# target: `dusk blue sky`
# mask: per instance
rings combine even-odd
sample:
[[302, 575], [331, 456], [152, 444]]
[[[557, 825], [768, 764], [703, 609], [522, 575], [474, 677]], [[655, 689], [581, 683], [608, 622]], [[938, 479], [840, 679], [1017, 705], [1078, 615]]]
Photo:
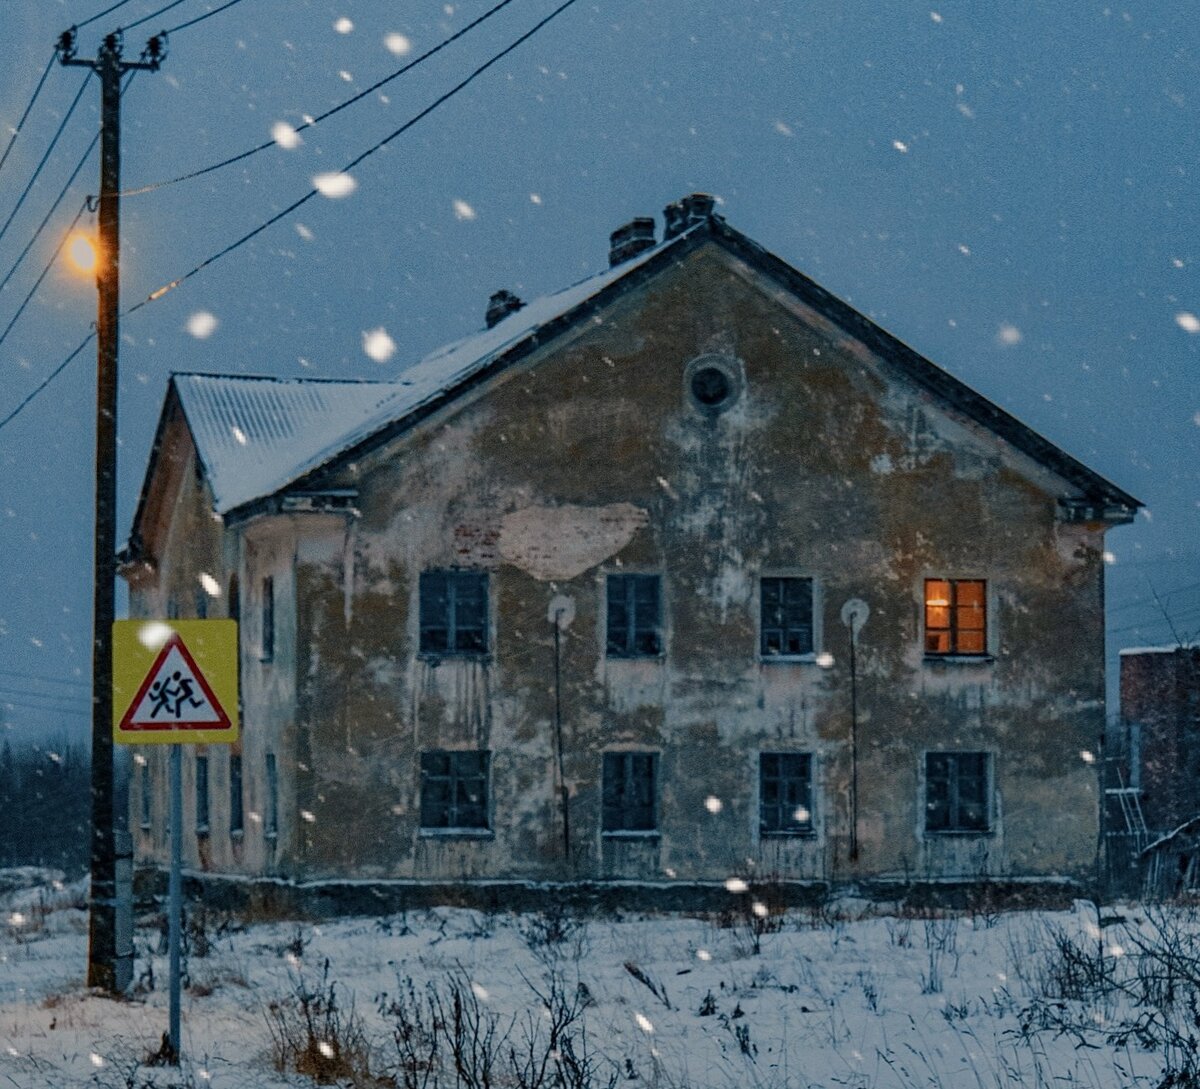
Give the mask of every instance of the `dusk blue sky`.
[[[1109, 533], [1110, 651], [1200, 633], [1200, 310], [1197, 194], [1200, 38], [1194, 3], [978, 2], [579, 0], [528, 42], [355, 171], [356, 192], [340, 200], [318, 198], [122, 324], [120, 538], [127, 533], [169, 373], [180, 369], [344, 378], [392, 377], [435, 347], [481, 328], [488, 294], [507, 287], [528, 300], [605, 268], [609, 231], [695, 189], [715, 194], [728, 221], [1148, 505], [1135, 524]], [[173, 37], [162, 72], [138, 75], [124, 99], [123, 186], [133, 188], [201, 167], [270, 138], [273, 124], [323, 112], [460, 29], [491, 3], [247, 0]], [[0, 435], [0, 714], [14, 737], [38, 730], [86, 737], [90, 645], [94, 351], [90, 347]], [[505, 10], [413, 72], [309, 131], [295, 150], [275, 148], [219, 172], [123, 201], [123, 303], [135, 303], [250, 230], [408, 119], [557, 6], [553, 0], [513, 0]], [[0, 352], [2, 418], [80, 342], [95, 314], [94, 287], [56, 264]], [[107, 5], [0, 0], [8, 60], [0, 79], [0, 149], [29, 99], [60, 31]], [[94, 79], [38, 183], [0, 244], [0, 279], [27, 242], [96, 130], [100, 95]], [[0, 175], [0, 224], [8, 215], [84, 76], [56, 67]], [[0, 300], [2, 331], [99, 173], [94, 157]], [[136, 0], [81, 32], [80, 54], [94, 57], [101, 33], [162, 6]], [[158, 26], [179, 24], [218, 4], [191, 0], [127, 36], [129, 58]], [[363, 352], [363, 332], [384, 328], [398, 348], [383, 364]], [[188, 320], [201, 312], [217, 318], [208, 337], [192, 335]]]

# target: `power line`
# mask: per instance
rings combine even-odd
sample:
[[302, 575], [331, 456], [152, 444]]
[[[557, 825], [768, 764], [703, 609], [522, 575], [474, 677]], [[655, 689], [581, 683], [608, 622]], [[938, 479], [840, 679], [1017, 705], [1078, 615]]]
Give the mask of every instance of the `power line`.
[[0, 169], [2, 169], [45, 83], [51, 69], [54, 65], [56, 54], [52, 54], [23, 113], [14, 130], [3, 154], [0, 158]]
[[173, 1], [155, 11], [131, 23], [126, 24], [119, 28], [120, 33], [136, 28], [179, 6], [187, 0], [171, 0]]
[[65, 685], [69, 686], [74, 685], [84, 687], [90, 691], [90, 682], [81, 680], [72, 680], [67, 678], [51, 677], [44, 675], [5, 669], [0, 669], [0, 675], [52, 684]]
[[89, 201], [85, 200], [68, 228], [63, 234], [48, 261], [21, 303], [8, 324], [0, 334], [0, 345], [2, 345], [32, 299], [69, 238], [72, 231], [88, 206]]
[[1191, 619], [1200, 615], [1200, 607], [1194, 607], [1178, 613], [1161, 615], [1154, 619], [1109, 630], [1107, 634], [1112, 635], [1118, 635], [1131, 631], [1143, 629], [1165, 624], [1170, 625], [1184, 618]]
[[[398, 128], [352, 160], [342, 169], [342, 173], [348, 172], [419, 122], [534, 35], [557, 16], [574, 4], [577, 0], [565, 0], [558, 7], [510, 44], [475, 69], [466, 77]], [[291, 204], [237, 240], [211, 256], [180, 277], [152, 292], [148, 297], [123, 312], [122, 317], [130, 315], [148, 304], [156, 301], [204, 269], [238, 248], [318, 195], [319, 189], [313, 188]], [[0, 428], [8, 421], [0, 419]]]
[[[565, 1], [509, 45], [476, 68], [466, 77], [397, 129], [347, 164], [343, 171], [349, 171], [420, 121], [529, 39], [560, 14], [574, 4], [576, 0]], [[121, 316], [126, 317], [160, 298], [227, 254], [235, 250], [316, 196], [320, 191], [313, 189], [248, 233], [199, 264], [179, 278], [157, 289], [146, 298], [125, 310]], [[78, 346], [9, 413], [0, 420], [0, 429], [4, 428], [34, 399], [57, 378], [96, 336], [94, 329]]]
[[50, 144], [5, 223], [0, 229], [0, 239], [2, 239], [25, 200], [54, 149], [81, 98], [90, 77], [85, 76], [84, 80], [58, 128]]
[[69, 693], [58, 694], [26, 689], [0, 686], [0, 698], [15, 697], [32, 697], [42, 700], [61, 702], [66, 706], [77, 706], [82, 703], [91, 703], [90, 696], [82, 693]]
[[75, 349], [4, 418], [0, 420], [0, 430], [10, 422], [63, 371], [83, 350], [96, 336], [94, 329]]
[[197, 24], [241, 2], [241, 0], [227, 0], [227, 2], [220, 6], [190, 20], [170, 28], [163, 32], [168, 35], [174, 34]]
[[[458, 31], [396, 71], [327, 111], [296, 127], [293, 131], [298, 134], [356, 103], [419, 65], [454, 42], [510, 4], [514, 0], [501, 0], [497, 4]], [[123, 191], [119, 196], [126, 197], [140, 195], [200, 177], [244, 160], [258, 153], [276, 146], [277, 140], [270, 139], [233, 156], [199, 169], [159, 182]], [[208, 14], [216, 14], [222, 7]]]
[[75, 29], [80, 29], [85, 27], [124, 6], [130, 0], [118, 0], [118, 2], [75, 25]]
[[[29, 241], [0, 283], [1, 294], [24, 259], [30, 251], [71, 187], [99, 140], [100, 134], [98, 130], [53, 203]], [[4, 341], [52, 266], [67, 238], [82, 214], [83, 207], [70, 225], [34, 285], [21, 304], [13, 318], [0, 336], [0, 345]], [[124, 95], [138, 72], [134, 70], [130, 72], [120, 94]], [[84, 208], [90, 202], [85, 199]]]

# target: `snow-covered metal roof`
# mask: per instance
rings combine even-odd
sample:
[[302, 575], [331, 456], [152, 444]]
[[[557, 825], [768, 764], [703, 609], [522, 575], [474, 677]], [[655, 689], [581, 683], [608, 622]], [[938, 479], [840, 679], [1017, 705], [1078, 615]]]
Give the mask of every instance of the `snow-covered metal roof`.
[[1200, 649], [1200, 642], [1184, 642], [1165, 645], [1122, 648], [1119, 652], [1119, 656], [1130, 656], [1150, 654], [1170, 654], [1187, 650]]
[[486, 330], [435, 351], [391, 381], [378, 382], [264, 378], [185, 373], [174, 375], [175, 385], [214, 496], [214, 510], [221, 514], [274, 494], [386, 426], [396, 423], [461, 383], [546, 324], [566, 314], [685, 236], [687, 232], [557, 293], [533, 301]]

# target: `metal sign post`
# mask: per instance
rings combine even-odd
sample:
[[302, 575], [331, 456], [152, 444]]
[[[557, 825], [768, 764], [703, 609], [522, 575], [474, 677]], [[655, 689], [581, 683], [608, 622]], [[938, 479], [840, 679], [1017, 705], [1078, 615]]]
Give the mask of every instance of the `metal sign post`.
[[112, 719], [113, 739], [119, 744], [169, 744], [170, 842], [171, 851], [168, 890], [169, 1022], [165, 1057], [177, 1065], [181, 1054], [182, 835], [182, 746], [191, 743], [232, 743], [238, 741], [238, 636], [236, 620], [127, 620], [113, 624], [113, 690]]

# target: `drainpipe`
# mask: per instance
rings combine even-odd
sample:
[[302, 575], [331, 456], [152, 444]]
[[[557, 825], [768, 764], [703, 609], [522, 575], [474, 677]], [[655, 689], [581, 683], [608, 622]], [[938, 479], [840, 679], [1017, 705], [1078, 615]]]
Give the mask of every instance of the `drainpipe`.
[[849, 832], [849, 857], [852, 862], [857, 862], [859, 858], [858, 827], [858, 720], [856, 647], [858, 636], [869, 615], [869, 606], [860, 599], [852, 598], [843, 605], [841, 612], [842, 622], [849, 630], [849, 657], [851, 696], [850, 752], [851, 764], [851, 778], [849, 794], [850, 823]]
[[553, 627], [555, 708], [554, 713], [556, 764], [562, 824], [564, 862], [569, 866], [571, 860], [569, 814], [569, 792], [565, 777], [561, 689], [561, 638], [563, 629], [573, 620], [575, 612], [574, 601], [565, 595], [556, 595], [549, 604], [548, 619]]

